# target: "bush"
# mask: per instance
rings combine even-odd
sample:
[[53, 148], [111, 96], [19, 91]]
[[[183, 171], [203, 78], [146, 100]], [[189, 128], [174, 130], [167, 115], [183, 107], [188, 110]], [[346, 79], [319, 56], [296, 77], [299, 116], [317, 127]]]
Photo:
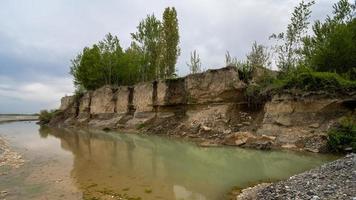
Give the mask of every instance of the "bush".
[[278, 79], [274, 81], [273, 85], [275, 90], [296, 89], [303, 91], [327, 91], [331, 92], [344, 91], [354, 91], [356, 88], [356, 81], [348, 80], [335, 73], [327, 72], [316, 72], [309, 70], [301, 69], [303, 70], [297, 70], [293, 72], [284, 75], [283, 79]]
[[350, 148], [351, 147], [353, 152], [356, 152], [356, 117], [354, 116], [347, 116], [349, 117], [345, 117], [341, 118], [341, 119], [336, 127], [331, 129], [328, 133], [328, 145], [330, 149], [331, 150], [335, 152], [341, 152], [345, 151], [346, 148]]
[[48, 124], [54, 116], [55, 116], [61, 112], [58, 110], [49, 110], [51, 111], [45, 110], [41, 110], [39, 116], [40, 125], [41, 124]]

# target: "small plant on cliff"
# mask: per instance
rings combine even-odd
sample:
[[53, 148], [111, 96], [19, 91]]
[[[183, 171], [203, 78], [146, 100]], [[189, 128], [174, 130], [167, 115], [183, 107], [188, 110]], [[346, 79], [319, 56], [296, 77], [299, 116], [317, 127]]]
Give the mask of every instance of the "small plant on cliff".
[[331, 150], [337, 152], [342, 152], [346, 150], [351, 147], [353, 152], [356, 152], [356, 117], [354, 116], [347, 116], [340, 119], [336, 127], [332, 128], [328, 133], [328, 145], [330, 149]]

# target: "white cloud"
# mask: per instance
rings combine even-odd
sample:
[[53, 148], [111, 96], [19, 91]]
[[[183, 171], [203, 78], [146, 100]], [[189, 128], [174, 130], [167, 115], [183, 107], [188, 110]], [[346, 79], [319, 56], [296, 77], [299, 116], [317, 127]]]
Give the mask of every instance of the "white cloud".
[[[90, 45], [103, 38], [106, 33], [111, 32], [118, 35], [123, 46], [127, 47], [130, 43], [130, 33], [134, 32], [139, 21], [148, 14], [154, 13], [160, 18], [165, 6], [175, 6], [177, 10], [180, 28], [180, 39], [181, 55], [178, 60], [177, 67], [179, 75], [185, 75], [189, 70], [185, 63], [190, 60], [190, 52], [196, 49], [200, 55], [204, 69], [224, 66], [224, 54], [228, 50], [231, 55], [243, 59], [248, 52], [254, 40], [260, 43], [269, 44], [268, 36], [273, 33], [277, 33], [284, 30], [290, 18], [290, 14], [299, 1], [291, 0], [166, 0], [140, 0], [108, 0], [104, 1], [96, 0], [89, 1], [85, 0], [0, 0], [0, 9], [0, 112], [8, 111], [12, 109], [32, 111], [42, 108], [52, 108], [58, 105], [60, 97], [73, 90], [71, 81], [68, 74], [70, 60], [86, 46]], [[338, 0], [318, 0], [313, 7], [312, 20], [323, 18], [331, 12], [331, 6]]]
[[[71, 78], [45, 77], [41, 78], [36, 82], [19, 82], [10, 78], [0, 76], [0, 99], [3, 101], [17, 101], [22, 102], [26, 104], [37, 104], [36, 108], [47, 109], [58, 108], [60, 102], [60, 98], [66, 95], [70, 95], [73, 91], [73, 86]], [[0, 113], [5, 112], [5, 108], [0, 107]], [[31, 112], [35, 112], [39, 110], [34, 110]]]

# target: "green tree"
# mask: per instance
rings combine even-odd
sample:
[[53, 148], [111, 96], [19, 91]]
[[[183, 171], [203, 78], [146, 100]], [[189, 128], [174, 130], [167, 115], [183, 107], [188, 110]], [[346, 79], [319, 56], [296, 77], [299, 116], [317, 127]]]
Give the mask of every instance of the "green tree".
[[143, 54], [143, 62], [140, 71], [142, 78], [141, 80], [146, 81], [156, 79], [158, 76], [158, 63], [160, 53], [159, 48], [160, 39], [161, 31], [161, 22], [156, 18], [154, 14], [148, 15], [145, 19], [141, 21], [137, 27], [137, 33], [131, 33], [132, 38], [136, 46], [139, 47]]
[[315, 3], [314, 1], [306, 2], [304, 0], [299, 3], [299, 5], [294, 8], [292, 15], [290, 24], [288, 24], [287, 29], [285, 33], [284, 32], [277, 34], [272, 34], [269, 38], [276, 39], [280, 44], [276, 44], [275, 50], [277, 54], [277, 67], [283, 72], [288, 72], [296, 67], [299, 63], [301, 59], [302, 44], [302, 39], [306, 34], [309, 23], [309, 19], [311, 14], [311, 9], [310, 11], [311, 6]]
[[72, 59], [71, 73], [74, 77], [74, 83], [77, 85], [81, 85], [86, 89], [90, 90], [95, 89], [103, 85], [104, 83], [104, 75], [102, 69], [101, 71], [101, 66], [100, 57], [101, 59], [100, 49], [97, 45], [93, 45], [92, 49], [88, 47], [84, 48], [83, 52], [77, 56], [73, 61]]
[[328, 16], [324, 22], [316, 21], [314, 24], [312, 29], [314, 34], [312, 36], [308, 36], [303, 39], [304, 46], [303, 51], [305, 58], [305, 64], [312, 67], [315, 71], [322, 71], [335, 72], [346, 75], [352, 79], [356, 79], [356, 33], [355, 4], [351, 4], [346, 0], [341, 0], [333, 6], [333, 16]]
[[103, 40], [99, 42], [98, 47], [100, 48], [101, 58], [100, 57], [101, 66], [104, 76], [104, 80], [105, 84], [115, 85], [119, 84], [122, 80], [123, 77], [120, 77], [120, 67], [119, 61], [123, 53], [122, 49], [120, 45], [119, 40], [117, 36], [114, 36], [110, 33], [108, 33]]
[[160, 58], [159, 64], [160, 78], [164, 78], [171, 77], [175, 74], [176, 70], [175, 67], [177, 59], [180, 54], [180, 49], [178, 45], [179, 43], [179, 29], [178, 24], [177, 13], [174, 7], [167, 7], [163, 14], [163, 20], [161, 33], [160, 50], [161, 54], [159, 60]]
[[190, 63], [187, 63], [188, 66], [190, 70], [190, 73], [193, 74], [201, 72], [201, 60], [199, 55], [195, 49], [192, 53], [191, 51]]

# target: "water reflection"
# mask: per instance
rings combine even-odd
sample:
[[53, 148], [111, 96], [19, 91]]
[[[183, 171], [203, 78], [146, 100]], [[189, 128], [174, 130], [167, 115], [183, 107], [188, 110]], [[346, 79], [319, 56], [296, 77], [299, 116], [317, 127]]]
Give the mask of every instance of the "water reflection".
[[51, 129], [40, 129], [40, 137], [45, 138], [51, 135], [60, 139], [61, 147], [73, 154], [73, 168], [70, 174], [77, 186], [82, 189], [85, 195], [94, 195], [99, 191], [113, 191], [117, 193], [147, 199], [221, 199], [232, 186], [244, 187], [254, 182], [265, 180], [273, 180], [282, 179], [321, 164], [330, 159], [329, 157], [309, 154], [295, 154], [283, 152], [265, 152], [232, 148], [202, 148], [190, 143], [153, 136], [143, 136], [132, 134], [106, 133], [99, 131]]

